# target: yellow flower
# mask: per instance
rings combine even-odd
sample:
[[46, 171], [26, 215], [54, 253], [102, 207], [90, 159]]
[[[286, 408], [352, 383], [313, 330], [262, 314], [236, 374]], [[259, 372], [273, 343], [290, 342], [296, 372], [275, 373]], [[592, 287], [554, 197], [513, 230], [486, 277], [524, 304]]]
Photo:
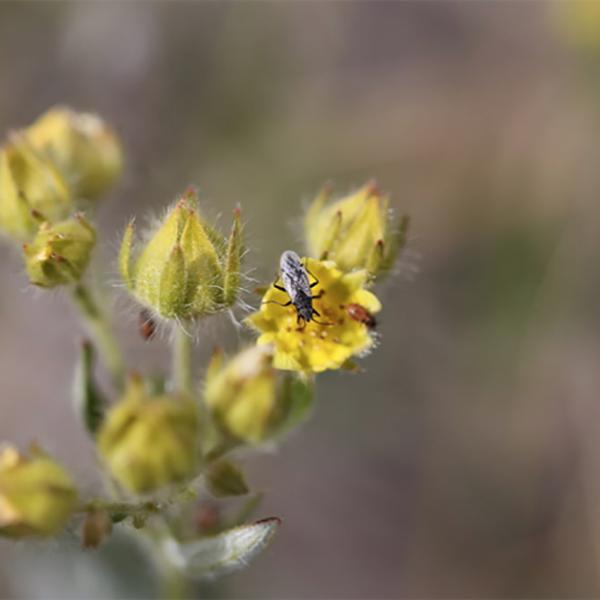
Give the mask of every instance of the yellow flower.
[[53, 221], [66, 218], [73, 208], [69, 187], [55, 166], [33, 148], [22, 134], [13, 134], [9, 142], [0, 151], [0, 229], [13, 238], [20, 240], [27, 240], [35, 234], [41, 221]]
[[405, 242], [408, 221], [405, 217], [396, 222], [391, 214], [388, 196], [382, 196], [375, 184], [369, 183], [355, 192], [332, 203], [328, 203], [330, 192], [329, 188], [325, 188], [316, 198], [306, 214], [305, 223], [305, 237], [309, 253], [315, 258], [334, 260], [341, 270], [348, 272], [357, 269], [366, 269], [371, 277], [382, 275], [392, 267], [398, 253]]
[[257, 344], [272, 344], [274, 348], [274, 363], [275, 368], [308, 372], [319, 372], [329, 369], [338, 369], [353, 356], [362, 354], [372, 347], [373, 339], [368, 325], [351, 317], [348, 312], [348, 305], [357, 304], [373, 315], [381, 309], [381, 304], [375, 295], [363, 288], [369, 278], [366, 270], [344, 273], [332, 262], [304, 259], [305, 266], [320, 283], [312, 289], [315, 296], [322, 294], [312, 302], [320, 315], [318, 323], [312, 320], [303, 325], [298, 325], [296, 308], [292, 305], [286, 307], [280, 306], [290, 300], [286, 293], [271, 286], [265, 294], [260, 310], [247, 318], [246, 322], [260, 333]]
[[231, 233], [228, 239], [213, 229], [198, 213], [196, 192], [190, 191], [170, 210], [158, 229], [133, 259], [133, 222], [127, 228], [122, 243], [119, 258], [120, 272], [129, 289], [138, 301], [167, 319], [192, 319], [217, 312], [233, 304], [239, 291], [241, 258], [243, 251], [239, 210], [235, 212]]
[[99, 117], [93, 113], [76, 112], [66, 107], [55, 107], [46, 112], [32, 125], [23, 131], [33, 147], [52, 161], [66, 178], [78, 198], [93, 199], [108, 189], [120, 175], [123, 167], [123, 158], [119, 139], [111, 128]]
[[31, 283], [43, 287], [53, 287], [78, 281], [84, 273], [89, 262], [96, 240], [96, 234], [94, 228], [81, 215], [77, 214], [72, 218], [55, 224], [43, 223], [32, 243], [23, 245], [23, 251], [27, 272]]
[[196, 403], [189, 398], [178, 395], [149, 396], [143, 388], [142, 382], [133, 379], [121, 401], [109, 411], [98, 433], [98, 446], [101, 456], [116, 480], [128, 490], [135, 493], [147, 493], [186, 479], [194, 475], [199, 453], [198, 445], [199, 421]]
[[0, 534], [12, 537], [39, 536], [48, 536], [56, 534], [62, 529], [75, 507], [77, 500], [77, 493], [71, 478], [61, 466], [37, 448], [32, 449], [29, 457], [23, 456], [13, 446], [7, 446], [0, 453]]

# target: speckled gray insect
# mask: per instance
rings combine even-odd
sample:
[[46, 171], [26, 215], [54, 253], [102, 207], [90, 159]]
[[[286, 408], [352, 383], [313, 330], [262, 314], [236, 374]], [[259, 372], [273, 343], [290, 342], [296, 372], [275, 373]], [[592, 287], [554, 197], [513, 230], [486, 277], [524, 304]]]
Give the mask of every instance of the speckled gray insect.
[[282, 287], [274, 283], [274, 287], [287, 293], [291, 301], [281, 306], [288, 306], [292, 303], [297, 312], [297, 321], [306, 323], [312, 320], [318, 323], [314, 318], [314, 315], [321, 316], [313, 306], [312, 301], [320, 297], [323, 291], [313, 297], [310, 290], [320, 282], [317, 280], [311, 284], [309, 280], [309, 275], [307, 269], [302, 263], [300, 258], [295, 252], [288, 250], [281, 255], [280, 262], [280, 276], [284, 286]]

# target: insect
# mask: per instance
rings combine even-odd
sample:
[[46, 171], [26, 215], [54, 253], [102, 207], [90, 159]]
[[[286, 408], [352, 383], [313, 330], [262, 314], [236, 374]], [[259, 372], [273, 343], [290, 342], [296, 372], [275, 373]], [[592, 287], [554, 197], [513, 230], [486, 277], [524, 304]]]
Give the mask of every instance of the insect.
[[[276, 282], [272, 285], [277, 289], [286, 292], [290, 298], [288, 302], [284, 304], [274, 301], [267, 301], [278, 304], [284, 307], [291, 305], [295, 307], [297, 314], [297, 323], [303, 326], [308, 322], [312, 320], [321, 325], [329, 325], [329, 323], [323, 323], [316, 320], [314, 316], [321, 317], [320, 313], [313, 307], [313, 300], [321, 298], [323, 291], [313, 297], [311, 290], [320, 282], [302, 263], [300, 258], [295, 252], [288, 250], [281, 255], [280, 262], [280, 276], [284, 286], [279, 286]], [[310, 284], [309, 274], [316, 280]]]
[[138, 322], [138, 326], [139, 332], [143, 339], [147, 341], [151, 340], [154, 336], [156, 331], [156, 324], [149, 311], [145, 309], [142, 309], [139, 315]]
[[346, 311], [349, 317], [355, 321], [362, 323], [369, 329], [373, 329], [377, 326], [377, 322], [375, 318], [366, 308], [359, 304], [351, 303], [346, 306]]

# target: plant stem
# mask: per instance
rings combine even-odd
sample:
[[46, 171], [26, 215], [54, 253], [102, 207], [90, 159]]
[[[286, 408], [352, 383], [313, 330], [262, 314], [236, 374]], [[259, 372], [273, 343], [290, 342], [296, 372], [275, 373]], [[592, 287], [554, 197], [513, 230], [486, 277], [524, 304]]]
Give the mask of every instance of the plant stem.
[[173, 347], [173, 378], [176, 389], [187, 394], [193, 394], [192, 356], [193, 343], [192, 345], [192, 338], [181, 326], [177, 325], [174, 336]]
[[125, 366], [124, 359], [106, 316], [97, 303], [88, 287], [79, 282], [72, 290], [72, 297], [82, 319], [110, 374], [113, 384], [117, 390], [121, 390], [123, 386], [125, 373]]
[[80, 506], [77, 512], [85, 513], [94, 510], [103, 510], [111, 514], [124, 514], [128, 516], [141, 515], [148, 515], [159, 512], [162, 507], [159, 503], [149, 501], [137, 503], [107, 501], [102, 499], [96, 499], [85, 503]]
[[166, 600], [186, 600], [192, 597], [187, 580], [180, 569], [164, 562], [162, 566], [161, 589], [161, 596]]

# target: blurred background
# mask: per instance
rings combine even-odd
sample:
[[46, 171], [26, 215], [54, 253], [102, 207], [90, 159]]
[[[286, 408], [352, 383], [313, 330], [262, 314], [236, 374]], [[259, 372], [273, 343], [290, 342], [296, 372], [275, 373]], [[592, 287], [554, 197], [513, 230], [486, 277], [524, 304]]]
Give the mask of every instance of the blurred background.
[[[198, 185], [207, 210], [226, 227], [235, 204], [242, 203], [254, 278], [270, 281], [282, 250], [301, 247], [299, 219], [306, 203], [328, 179], [340, 195], [374, 177], [390, 193], [397, 211], [412, 215], [411, 241], [394, 278], [377, 290], [383, 300], [380, 347], [365, 360], [363, 374], [331, 373], [319, 378], [318, 403], [311, 420], [276, 451], [249, 458], [246, 465], [251, 484], [267, 494], [257, 516], [279, 515], [285, 522], [273, 545], [248, 568], [201, 592], [205, 598], [600, 597], [600, 200], [600, 3], [556, 3], [454, 2], [0, 3], [0, 131], [25, 126], [56, 102], [98, 112], [120, 131], [127, 153], [127, 174], [99, 211], [106, 281], [116, 282], [114, 260], [122, 231], [129, 218], [156, 214], [190, 183]], [[70, 467], [90, 494], [98, 486], [93, 450], [70, 407], [69, 387], [81, 331], [65, 295], [30, 290], [15, 251], [0, 245], [0, 438], [24, 444], [35, 438]], [[42, 543], [0, 542], [0, 598], [144, 598], [157, 596], [155, 568], [128, 538], [118, 535], [96, 553], [81, 553], [75, 531], [65, 539]], [[121, 298], [112, 312], [122, 341], [137, 368], [152, 369], [168, 361], [165, 339], [146, 343], [138, 336], [135, 310]], [[225, 319], [208, 328], [196, 361], [201, 370], [215, 342], [234, 348], [244, 336]]]

